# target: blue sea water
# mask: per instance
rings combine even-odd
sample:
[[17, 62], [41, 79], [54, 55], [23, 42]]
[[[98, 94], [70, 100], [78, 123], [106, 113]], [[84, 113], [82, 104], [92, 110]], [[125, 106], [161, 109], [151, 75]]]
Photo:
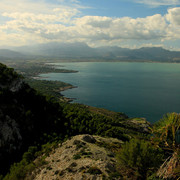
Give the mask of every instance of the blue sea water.
[[58, 68], [65, 68], [80, 71], [77, 73], [56, 73], [42, 74], [41, 76], [48, 80], [57, 80], [66, 82], [79, 87], [62, 92], [62, 94], [70, 98], [77, 98], [73, 101], [92, 106], [104, 108], [118, 112], [124, 112], [130, 117], [145, 117], [149, 122], [153, 123], [162, 118], [163, 114], [170, 112], [180, 112], [180, 64], [160, 63], [139, 63], [117, 62], [79, 62], [75, 63], [53, 63]]

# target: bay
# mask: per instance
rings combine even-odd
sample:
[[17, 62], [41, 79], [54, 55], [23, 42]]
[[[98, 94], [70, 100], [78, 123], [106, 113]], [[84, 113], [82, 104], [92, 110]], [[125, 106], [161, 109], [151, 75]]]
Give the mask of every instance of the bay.
[[130, 117], [145, 117], [149, 122], [153, 123], [162, 118], [163, 114], [170, 112], [180, 112], [180, 64], [160, 63], [145, 63], [111, 62], [75, 62], [71, 63], [53, 63], [57, 68], [70, 69], [80, 71], [77, 73], [57, 73], [41, 74], [40, 76], [48, 80], [57, 80], [66, 82], [79, 87], [61, 92], [64, 96], [71, 98], [76, 98], [75, 102], [97, 107], [104, 108], [118, 112], [123, 112]]

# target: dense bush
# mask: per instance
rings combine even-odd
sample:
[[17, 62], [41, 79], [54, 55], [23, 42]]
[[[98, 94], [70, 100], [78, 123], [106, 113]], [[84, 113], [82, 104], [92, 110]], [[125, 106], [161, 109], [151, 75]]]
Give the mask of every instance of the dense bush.
[[0, 85], [6, 85], [8, 84], [14, 80], [15, 80], [21, 77], [22, 79], [22, 76], [21, 76], [15, 72], [13, 68], [6, 68], [8, 67], [0, 63]]
[[163, 156], [162, 150], [158, 148], [155, 148], [150, 142], [142, 140], [137, 139], [133, 139], [124, 144], [118, 155], [118, 157], [120, 164], [127, 167], [127, 171], [129, 167], [132, 171], [133, 169], [135, 173], [137, 172], [138, 179], [146, 179], [148, 175], [152, 173], [159, 167], [162, 162]]
[[[33, 179], [33, 175], [31, 173], [34, 169], [39, 168], [44, 165], [47, 164], [47, 160], [46, 162], [45, 159], [54, 148], [57, 147], [58, 143], [56, 142], [52, 142], [54, 143], [48, 143], [42, 146], [42, 147], [41, 151], [37, 151], [38, 147], [34, 146], [29, 147], [28, 151], [24, 153], [22, 159], [19, 163], [15, 163], [11, 166], [10, 171], [4, 178], [3, 180], [22, 180], [26, 178]], [[35, 158], [39, 158], [36, 161], [35, 160], [34, 162]]]
[[64, 116], [66, 119], [64, 125], [66, 132], [67, 135], [70, 136], [87, 133], [90, 134], [94, 134], [109, 137], [113, 137], [118, 138], [122, 140], [129, 140], [129, 135], [131, 135], [131, 133], [136, 133], [135, 131], [131, 131], [131, 129], [126, 128], [122, 127], [122, 121], [126, 121], [126, 117], [122, 118], [122, 115], [118, 120], [118, 116], [115, 120], [109, 117], [102, 115], [90, 112], [85, 106], [86, 105], [72, 104], [64, 104], [62, 108], [63, 108], [63, 112]]

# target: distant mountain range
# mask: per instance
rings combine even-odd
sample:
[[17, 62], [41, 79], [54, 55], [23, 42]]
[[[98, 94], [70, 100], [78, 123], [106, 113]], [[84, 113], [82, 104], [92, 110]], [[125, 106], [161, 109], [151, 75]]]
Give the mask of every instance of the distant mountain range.
[[33, 46], [11, 47], [7, 49], [0, 49], [0, 60], [17, 59], [36, 59], [41, 57], [45, 58], [70, 60], [74, 59], [75, 60], [79, 60], [90, 61], [94, 60], [111, 61], [143, 61], [152, 62], [150, 61], [157, 62], [180, 62], [180, 51], [171, 51], [164, 49], [160, 47], [145, 47], [138, 49], [132, 49], [117, 47], [116, 46], [112, 47], [105, 46], [105, 47], [92, 48], [84, 43], [49, 43], [47, 44], [41, 44]]
[[7, 59], [11, 59], [20, 58], [24, 56], [26, 56], [18, 52], [6, 49], [0, 49], [0, 59], [5, 59], [3, 60]]

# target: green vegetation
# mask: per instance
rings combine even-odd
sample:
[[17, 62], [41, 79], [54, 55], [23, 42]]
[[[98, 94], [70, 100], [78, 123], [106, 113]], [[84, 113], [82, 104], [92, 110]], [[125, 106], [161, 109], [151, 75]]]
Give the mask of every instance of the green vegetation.
[[87, 173], [94, 174], [102, 174], [101, 170], [99, 168], [95, 167], [90, 167], [88, 171], [87, 172]]
[[34, 77], [40, 75], [38, 74], [54, 73], [76, 73], [77, 71], [65, 69], [58, 69], [54, 68], [54, 66], [42, 63], [37, 63], [29, 61], [25, 61], [27, 62], [15, 63], [17, 64], [11, 63], [10, 64], [11, 68], [12, 67], [18, 72], [22, 74], [23, 74], [24, 77]]
[[[119, 169], [122, 174], [127, 177], [129, 175], [133, 173], [134, 179], [162, 179], [158, 177], [156, 173], [162, 163], [163, 165], [161, 171], [161, 176], [169, 171], [169, 179], [177, 179], [177, 177], [180, 177], [180, 145], [179, 141], [180, 119], [180, 114], [174, 113], [169, 113], [164, 116], [161, 120], [154, 124], [152, 134], [148, 141], [137, 139], [133, 139], [128, 142], [128, 141], [123, 145], [120, 151], [117, 156], [119, 160], [120, 165]], [[123, 168], [126, 168], [123, 172]], [[165, 161], [165, 164], [162, 162]]]
[[[106, 146], [113, 152], [113, 156], [117, 153], [117, 157], [119, 161], [119, 167], [117, 167], [117, 173], [112, 174], [112, 177], [121, 177], [125, 178], [131, 176], [141, 179], [146, 179], [155, 173], [165, 158], [167, 158], [167, 154], [177, 152], [179, 157], [179, 143], [180, 115], [176, 113], [167, 114], [157, 123], [148, 131], [144, 131], [139, 126], [146, 123], [142, 118], [130, 119], [124, 114], [78, 104], [61, 103], [51, 96], [59, 97], [50, 90], [52, 87], [55, 93], [58, 89], [60, 84], [57, 82], [51, 83], [44, 81], [40, 81], [26, 80], [37, 89], [45, 89], [46, 85], [48, 86], [46, 90], [41, 90], [41, 92], [48, 95], [44, 96], [25, 83], [21, 75], [19, 75], [12, 69], [0, 63], [0, 122], [3, 128], [9, 128], [8, 140], [6, 134], [0, 133], [1, 142], [0, 151], [0, 160], [3, 165], [0, 174], [5, 175], [8, 171], [11, 164], [10, 173], [3, 179], [23, 179], [30, 174], [36, 168], [41, 166], [46, 163], [45, 159], [53, 149], [57, 147], [59, 143], [77, 134], [90, 134], [117, 138], [125, 142], [124, 145], [114, 144], [108, 145], [104, 143], [99, 143], [100, 146]], [[89, 156], [88, 152], [82, 149], [74, 159]], [[97, 169], [93, 168], [88, 173], [100, 173]], [[77, 142], [77, 148], [83, 147]], [[176, 167], [176, 175], [180, 172]], [[38, 82], [40, 82], [40, 86], [38, 88]], [[65, 83], [60, 86], [66, 86]]]
[[[11, 166], [10, 171], [4, 178], [4, 180], [16, 180], [25, 179], [25, 177], [30, 177], [28, 178], [33, 179], [33, 175], [30, 173], [37, 168], [39, 168], [47, 163], [45, 160], [45, 159], [54, 148], [57, 147], [58, 143], [59, 142], [54, 142], [52, 143], [48, 143], [44, 145], [41, 147], [41, 151], [37, 151], [37, 147], [35, 146], [30, 146], [27, 152], [24, 153], [22, 159], [19, 163], [15, 163]], [[33, 160], [37, 159], [36, 160], [36, 161]], [[50, 170], [50, 167], [49, 168]]]
[[[57, 134], [62, 133], [60, 129], [64, 125], [62, 110], [59, 104], [53, 101], [54, 100], [50, 97], [47, 98], [38, 93], [28, 85], [22, 81], [21, 77], [11, 69], [8, 69], [5, 65], [0, 64], [1, 73], [0, 82], [0, 99], [0, 120], [2, 124], [5, 129], [9, 129], [9, 137], [10, 138], [6, 139], [7, 135], [2, 131], [0, 135], [2, 143], [0, 149], [1, 147], [0, 160], [4, 165], [1, 170], [5, 172], [7, 167], [13, 162], [21, 158], [23, 152], [25, 152], [30, 145], [46, 143], [48, 141], [50, 141], [55, 138], [62, 138]], [[4, 77], [6, 77], [6, 81], [4, 81]], [[6, 160], [9, 159], [9, 161]]]
[[15, 72], [13, 68], [7, 68], [5, 65], [1, 64], [0, 65], [0, 85], [1, 85], [0, 88], [2, 88], [1, 86], [8, 85], [14, 81], [23, 76], [21, 76]]
[[169, 113], [165, 115], [164, 116], [161, 120], [154, 124], [154, 132], [155, 138], [153, 139], [157, 139], [157, 143], [166, 147], [173, 149], [177, 147], [179, 143], [179, 139], [178, 141], [180, 135], [178, 135], [178, 131], [180, 130], [180, 114], [174, 113]]
[[81, 156], [78, 152], [78, 154], [76, 154], [73, 156], [73, 160], [74, 158], [76, 160], [81, 158]]
[[[94, 112], [88, 110], [85, 105], [73, 104], [69, 104], [65, 103], [61, 105], [51, 97], [46, 97], [42, 95], [25, 83], [23, 82], [21, 77], [11, 69], [8, 69], [5, 65], [1, 65], [1, 72], [6, 75], [1, 76], [0, 82], [3, 82], [5, 87], [0, 89], [0, 100], [1, 98], [0, 107], [0, 119], [2, 123], [9, 121], [8, 128], [12, 129], [13, 124], [17, 124], [16, 132], [12, 132], [15, 134], [12, 140], [7, 141], [5, 138], [5, 135], [1, 134], [4, 144], [1, 148], [0, 160], [4, 163], [4, 168], [0, 174], [7, 171], [9, 165], [15, 161], [18, 161], [29, 146], [35, 145], [39, 148], [41, 144], [44, 144], [48, 142], [52, 142], [55, 140], [62, 140], [71, 136], [79, 134], [95, 134], [103, 136], [117, 137], [123, 140], [128, 140], [130, 136], [138, 136], [144, 133], [139, 133], [131, 127], [127, 128], [121, 126], [126, 123], [127, 116], [121, 114], [117, 114], [117, 118], [112, 118], [103, 114], [98, 114]], [[14, 87], [14, 82], [15, 80], [17, 85], [19, 82], [19, 87], [15, 91], [11, 91], [11, 87]], [[4, 81], [3, 76], [9, 77], [9, 81]], [[13, 150], [10, 144], [13, 144], [16, 150]], [[7, 158], [11, 160], [10, 162], [7, 162]]]
[[[14, 68], [19, 74], [23, 75], [26, 83], [39, 92], [44, 95], [47, 95], [53, 97], [57, 101], [68, 102], [72, 100], [63, 96], [63, 95], [59, 92], [70, 88], [74, 88], [75, 87], [70, 84], [58, 81], [54, 81], [42, 80], [39, 79], [39, 74], [52, 73], [76, 73], [77, 71], [65, 69], [57, 69], [52, 65], [45, 64], [44, 62], [40, 63], [35, 63], [34, 61], [30, 61], [26, 60], [28, 61], [22, 61], [14, 63], [15, 62], [8, 63], [8, 65]], [[14, 72], [12, 68], [10, 69]], [[5, 81], [6, 77], [5, 79], [4, 77], [4, 83]], [[11, 68], [6, 68], [9, 69]]]
[[122, 147], [120, 151], [120, 153], [118, 153], [118, 157], [120, 164], [130, 169], [132, 173], [134, 170], [134, 176], [136, 176], [141, 179], [147, 179], [148, 175], [153, 174], [151, 173], [156, 171], [154, 170], [157, 170], [161, 164], [163, 159], [163, 151], [159, 148], [154, 147], [150, 142], [142, 140], [137, 139], [133, 139], [128, 142], [125, 143]]
[[89, 156], [93, 154], [89, 151], [88, 151], [86, 147], [78, 146], [81, 144], [77, 144], [76, 147], [76, 149], [80, 149], [81, 147], [83, 148], [79, 151], [81, 152], [79, 152], [73, 156], [73, 159], [77, 160], [78, 159], [82, 158], [82, 157], [86, 158], [91, 157]]
[[54, 97], [57, 101], [66, 101], [66, 99], [64, 99], [60, 92], [61, 91], [67, 88], [72, 88], [74, 87], [70, 84], [58, 81], [54, 81], [40, 80], [28, 78], [25, 79], [25, 80], [31, 87], [35, 89], [42, 94], [48, 96], [46, 95]]
[[130, 139], [130, 137], [135, 136], [139, 137], [140, 136], [146, 135], [146, 133], [138, 132], [134, 129], [133, 125], [134, 124], [130, 125], [126, 115], [122, 116], [124, 115], [117, 113], [117, 115], [116, 119], [98, 113], [98, 114], [88, 110], [85, 105], [80, 105], [75, 103], [73, 104], [62, 104], [63, 114], [65, 115], [66, 121], [64, 125], [64, 129], [66, 130], [67, 134], [68, 137], [79, 134], [84, 134], [88, 133], [89, 134], [93, 134], [108, 137], [115, 137], [125, 141]]

